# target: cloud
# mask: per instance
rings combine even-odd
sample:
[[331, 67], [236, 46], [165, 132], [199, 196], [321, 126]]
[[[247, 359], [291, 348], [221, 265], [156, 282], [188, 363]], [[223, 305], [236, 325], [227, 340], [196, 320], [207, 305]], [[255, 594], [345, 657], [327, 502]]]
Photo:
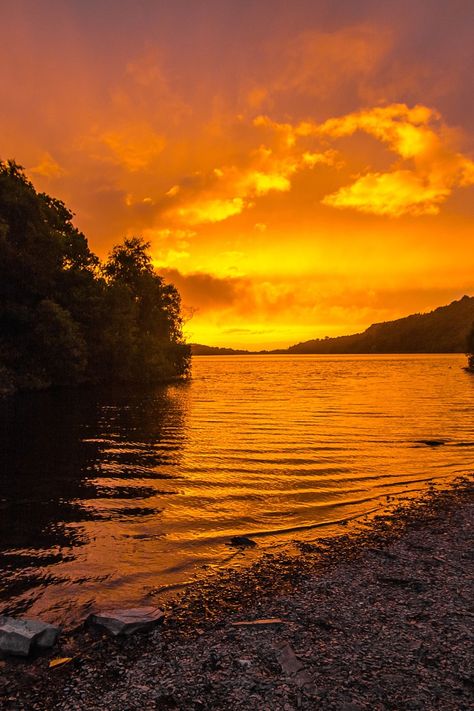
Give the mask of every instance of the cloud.
[[185, 273], [176, 268], [158, 267], [159, 274], [177, 287], [182, 297], [185, 307], [200, 315], [212, 312], [225, 320], [226, 313], [232, 318], [236, 315], [250, 318], [273, 319], [276, 314], [289, 313], [297, 302], [305, 308], [312, 308], [314, 304], [314, 288], [297, 293], [294, 280], [281, 280], [276, 282], [248, 276], [222, 276], [200, 271]]
[[404, 158], [412, 157], [427, 149], [432, 140], [438, 139], [431, 129], [425, 127], [433, 119], [439, 119], [438, 113], [427, 107], [420, 105], [410, 108], [404, 104], [392, 104], [384, 107], [377, 107], [348, 114], [341, 117], [331, 118], [318, 125], [303, 122], [298, 126], [297, 133], [301, 135], [315, 134], [336, 137], [348, 136], [354, 134], [358, 130], [366, 132], [387, 143]]
[[[190, 340], [211, 345], [231, 346], [258, 345], [286, 345], [311, 338], [352, 333], [363, 330], [371, 323], [389, 320], [418, 311], [428, 310], [473, 291], [473, 281], [468, 274], [460, 288], [453, 286], [452, 276], [443, 271], [432, 285], [417, 283], [414, 287], [411, 277], [394, 284], [384, 275], [356, 280], [342, 279], [330, 271], [313, 272], [309, 279], [302, 279], [301, 275], [274, 277], [270, 280], [257, 275], [240, 277], [222, 276], [200, 271], [185, 273], [178, 269], [163, 268], [158, 271], [166, 280], [174, 284], [182, 295], [185, 313], [193, 315], [187, 326]], [[266, 333], [268, 338], [256, 338]]]
[[238, 197], [223, 199], [202, 199], [178, 208], [172, 214], [177, 217], [184, 223], [190, 225], [197, 225], [207, 223], [213, 223], [222, 221], [230, 217], [241, 213], [244, 208], [244, 202], [242, 198]]
[[289, 190], [291, 186], [289, 177], [296, 169], [293, 164], [277, 162], [270, 151], [263, 154], [259, 150], [260, 156], [250, 159], [251, 165], [241, 168], [235, 165], [216, 167], [199, 180], [183, 181], [181, 185], [175, 186], [166, 193], [168, 197], [176, 199], [176, 204], [167, 211], [166, 216], [187, 225], [195, 225], [220, 222], [238, 214], [253, 206], [254, 199], [272, 192], [284, 192]]
[[144, 229], [143, 236], [146, 241], [150, 242], [153, 255], [153, 261], [154, 265], [157, 269], [161, 269], [162, 265], [170, 267], [192, 256], [190, 251], [193, 238], [197, 236], [195, 231], [187, 229], [186, 230], [165, 228], [163, 229]]
[[359, 178], [349, 186], [343, 187], [334, 193], [323, 198], [323, 204], [338, 208], [353, 208], [362, 212], [397, 217], [406, 214], [410, 214], [415, 216], [435, 214], [439, 213], [439, 204], [445, 201], [450, 193], [449, 187], [431, 185], [415, 172], [407, 170], [400, 170], [389, 173], [369, 173]]
[[[387, 106], [368, 109], [329, 119], [320, 124], [305, 120], [294, 126], [287, 124], [279, 124], [266, 117], [258, 117], [257, 124], [285, 134], [288, 144], [309, 139], [334, 140], [352, 136], [357, 132], [366, 133], [384, 144], [406, 164], [402, 168], [398, 163], [388, 172], [371, 171], [357, 176], [351, 184], [342, 187], [322, 199], [323, 204], [337, 208], [350, 208], [367, 213], [397, 217], [407, 214], [415, 216], [438, 214], [441, 205], [457, 187], [465, 187], [474, 184], [474, 162], [452, 146], [449, 133], [442, 123], [438, 112], [420, 104], [411, 108], [404, 104], [392, 104]], [[302, 159], [310, 164], [319, 161], [319, 154], [304, 153]]]
[[237, 189], [247, 196], [261, 196], [273, 191], [282, 192], [289, 191], [291, 184], [288, 176], [293, 170], [287, 169], [288, 174], [275, 172], [273, 173], [267, 173], [260, 171], [251, 171], [241, 179], [237, 185]]
[[182, 224], [192, 226], [223, 221], [253, 207], [257, 199], [269, 194], [289, 192], [292, 186], [292, 177], [301, 170], [310, 170], [320, 164], [333, 165], [338, 161], [337, 151], [329, 150], [318, 153], [292, 151], [290, 147], [279, 146], [275, 149], [262, 144], [242, 158], [242, 165], [227, 165], [216, 167], [204, 174], [200, 173], [188, 177], [166, 191], [166, 196], [172, 204], [164, 213], [164, 218], [178, 221]]
[[93, 127], [83, 138], [83, 146], [87, 149], [98, 152], [97, 158], [112, 161], [127, 171], [133, 173], [156, 169], [157, 160], [161, 155], [174, 131], [190, 113], [190, 108], [181, 98], [168, 80], [163, 58], [157, 48], [149, 48], [142, 53], [129, 60], [119, 76], [119, 80], [108, 89], [108, 105], [106, 110], [98, 111], [94, 119]]
[[31, 174], [49, 178], [56, 178], [64, 176], [66, 172], [52, 156], [47, 152], [46, 152], [39, 163], [28, 170]]
[[206, 312], [224, 309], [235, 304], [239, 300], [241, 291], [246, 287], [247, 283], [244, 278], [220, 277], [207, 273], [199, 272], [184, 274], [177, 269], [160, 268], [159, 273], [167, 281], [175, 285], [181, 294], [184, 305], [200, 312]]
[[411, 160], [415, 166], [411, 169], [395, 170], [385, 173], [369, 173], [359, 178], [353, 183], [324, 198], [323, 203], [341, 208], [351, 207], [360, 211], [397, 217], [406, 214], [416, 215], [437, 214], [441, 205], [455, 188], [474, 184], [474, 162], [451, 148], [440, 127], [432, 125], [433, 120], [439, 120], [438, 114], [425, 106], [416, 106], [411, 109], [401, 103], [344, 116], [340, 119], [331, 119], [318, 128], [318, 132], [332, 137], [351, 135], [357, 131], [366, 132], [386, 144], [405, 161]]
[[336, 89], [340, 91], [342, 83], [354, 86], [367, 80], [374, 75], [381, 61], [388, 53], [392, 44], [392, 32], [380, 25], [362, 23], [332, 31], [307, 30], [292, 38], [284, 49], [281, 59], [284, 65], [280, 74], [274, 82], [272, 87], [274, 91], [285, 92], [293, 91], [309, 96], [326, 97]]
[[274, 329], [268, 328], [252, 328], [237, 327], [233, 328], [227, 328], [221, 330], [224, 335], [265, 335], [274, 332]]
[[97, 136], [97, 141], [104, 144], [109, 150], [113, 160], [122, 165], [131, 172], [142, 170], [150, 165], [163, 150], [166, 144], [164, 136], [157, 134], [146, 122], [137, 122], [118, 129], [107, 130]]

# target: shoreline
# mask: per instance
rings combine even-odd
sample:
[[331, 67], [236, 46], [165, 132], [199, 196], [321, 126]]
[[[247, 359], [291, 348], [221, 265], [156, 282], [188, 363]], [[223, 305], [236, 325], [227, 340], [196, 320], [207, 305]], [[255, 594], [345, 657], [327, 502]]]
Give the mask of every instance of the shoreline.
[[[397, 505], [392, 512], [375, 516], [368, 522], [335, 538], [296, 543], [297, 553], [264, 554], [247, 568], [225, 570], [197, 582], [163, 605], [166, 615], [163, 625], [152, 632], [122, 639], [112, 639], [81, 628], [62, 636], [56, 649], [29, 662], [9, 659], [0, 663], [0, 695], [7, 709], [172, 709], [315, 709], [436, 709], [468, 709], [473, 700], [474, 681], [469, 670], [467, 641], [474, 616], [472, 572], [472, 526], [474, 522], [474, 481], [470, 477]], [[282, 622], [260, 627], [236, 628], [231, 623], [258, 618], [280, 618]], [[72, 662], [49, 670], [49, 659], [70, 656]], [[385, 643], [374, 660], [371, 655], [372, 646], [385, 637]], [[378, 663], [386, 654], [391, 658], [387, 667]]]

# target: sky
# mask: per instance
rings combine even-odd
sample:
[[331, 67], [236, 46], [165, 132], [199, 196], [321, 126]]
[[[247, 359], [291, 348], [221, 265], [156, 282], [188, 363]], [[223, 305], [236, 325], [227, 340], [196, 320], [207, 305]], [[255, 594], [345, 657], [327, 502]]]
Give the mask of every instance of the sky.
[[474, 2], [470, 0], [337, 0], [16, 0], [10, 4], [0, 0], [0, 158], [20, 162], [37, 189], [61, 198], [75, 214], [74, 222], [87, 236], [91, 249], [103, 258], [124, 237], [138, 235], [149, 241], [156, 270], [181, 291], [187, 337], [191, 342], [255, 349], [281, 347], [312, 338], [358, 332], [372, 323], [432, 309], [474, 291]]

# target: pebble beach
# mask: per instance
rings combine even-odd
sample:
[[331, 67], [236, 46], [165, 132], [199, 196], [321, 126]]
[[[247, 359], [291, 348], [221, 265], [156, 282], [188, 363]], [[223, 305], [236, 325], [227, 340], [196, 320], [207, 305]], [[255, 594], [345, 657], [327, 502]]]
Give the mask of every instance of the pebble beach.
[[[249, 567], [227, 570], [198, 582], [164, 605], [164, 622], [152, 631], [115, 639], [91, 629], [80, 628], [63, 635], [54, 651], [27, 661], [7, 657], [0, 662], [0, 707], [6, 711], [41, 710], [83, 711], [166, 709], [189, 711], [248, 709], [271, 711], [302, 709], [325, 709], [339, 711], [431, 710], [456, 711], [471, 709], [474, 702], [474, 602], [473, 565], [474, 481], [465, 477], [446, 488], [433, 488], [418, 498], [397, 502], [386, 513], [349, 528], [344, 535], [312, 543], [295, 541], [290, 552], [263, 555]], [[70, 660], [50, 667], [52, 659]]]

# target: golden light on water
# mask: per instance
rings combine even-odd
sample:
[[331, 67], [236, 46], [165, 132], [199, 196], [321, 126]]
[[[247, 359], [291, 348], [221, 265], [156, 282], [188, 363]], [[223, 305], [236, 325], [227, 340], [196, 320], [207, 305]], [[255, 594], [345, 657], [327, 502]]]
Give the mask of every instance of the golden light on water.
[[[4, 570], [0, 602], [37, 616], [71, 624], [84, 618], [92, 605], [136, 605], [138, 601], [163, 600], [153, 593], [210, 573], [222, 566], [246, 565], [252, 557], [239, 555], [228, 544], [233, 535], [249, 535], [259, 543], [254, 554], [275, 553], [296, 541], [312, 541], [342, 532], [346, 520], [363, 523], [386, 508], [388, 500], [399, 505], [399, 497], [417, 496], [431, 482], [440, 484], [468, 472], [474, 446], [472, 441], [474, 380], [461, 368], [465, 361], [463, 354], [411, 354], [403, 355], [268, 355], [195, 358], [192, 381], [155, 388], [76, 389], [73, 408], [69, 390], [21, 397], [13, 408], [0, 400], [2, 448], [6, 469], [14, 475], [0, 480], [0, 494], [8, 515], [1, 518]], [[443, 445], [429, 446], [434, 439]]]
[[294, 6], [277, 0], [243, 4], [234, 0], [164, 4], [127, 1], [116, 4], [25, 0], [3, 9], [0, 55], [2, 100], [0, 156], [19, 161], [38, 188], [63, 199], [76, 213], [76, 221], [101, 257], [122, 237], [139, 234], [151, 241], [155, 264], [180, 290], [191, 314], [186, 333], [191, 340], [215, 345], [260, 348], [282, 346], [308, 338], [357, 331], [374, 322], [429, 309], [474, 292], [474, 251], [471, 247], [474, 210], [474, 152], [472, 50], [473, 17], [470, 2], [459, 2], [451, 13], [446, 4], [428, 0], [417, 3], [328, 2], [303, 0]]

